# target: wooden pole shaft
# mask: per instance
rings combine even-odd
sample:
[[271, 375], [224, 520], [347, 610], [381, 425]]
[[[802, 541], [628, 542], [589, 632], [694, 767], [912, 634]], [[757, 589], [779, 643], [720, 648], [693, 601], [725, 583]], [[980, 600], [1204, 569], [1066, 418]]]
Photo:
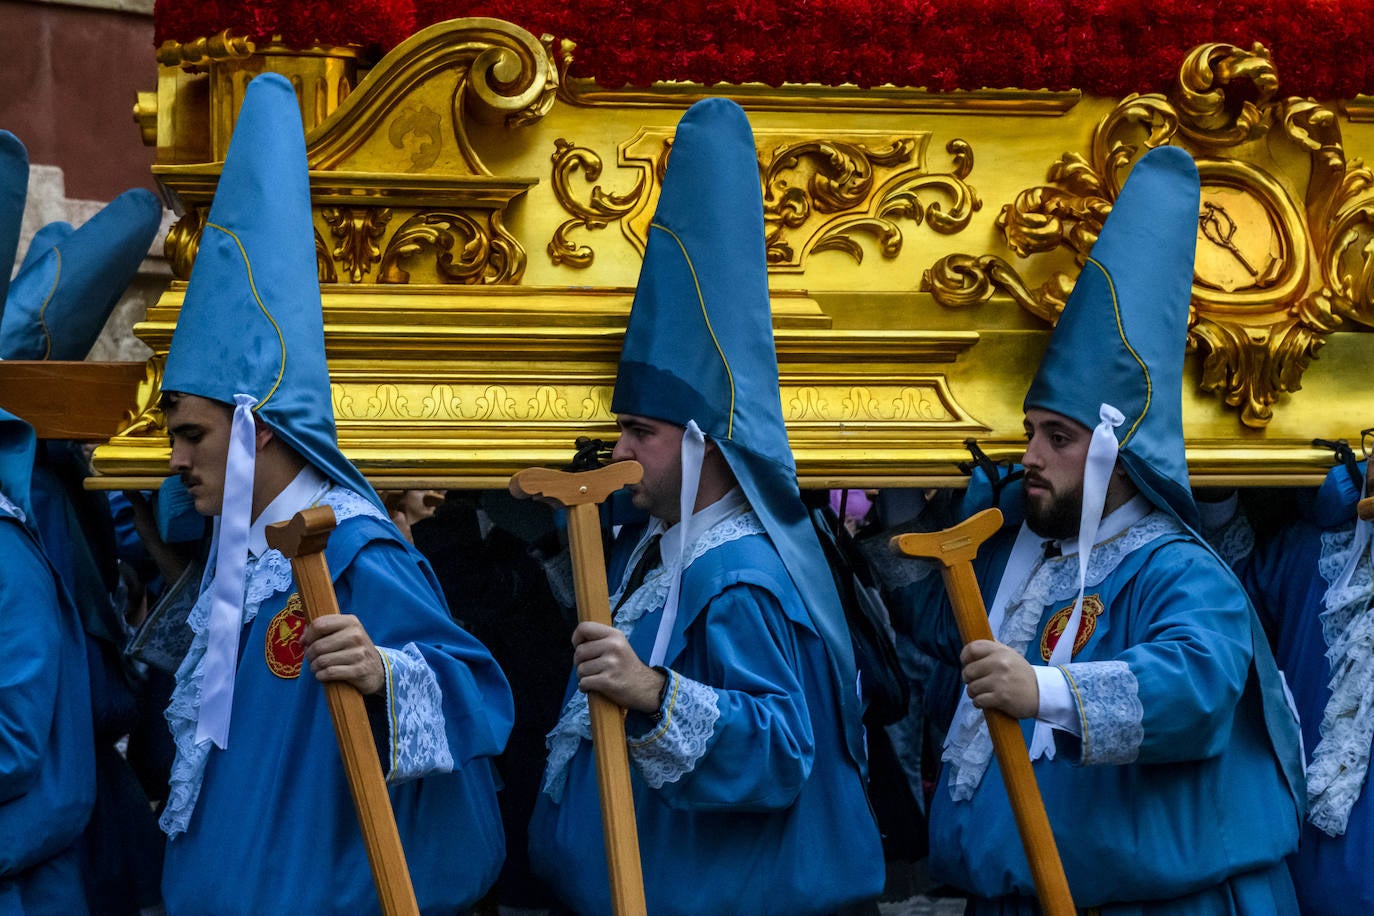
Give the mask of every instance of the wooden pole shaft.
[[[589, 693], [588, 697], [607, 863], [614, 913], [618, 916], [641, 916], [647, 912], [629, 767], [623, 709], [597, 693]], [[594, 554], [588, 563], [585, 549], [573, 551], [574, 583], [580, 620], [612, 625], [606, 577], [600, 553], [601, 536], [598, 512], [593, 504], [572, 506], [568, 511], [569, 544], [593, 545]]]
[[[418, 916], [419, 911], [362, 695], [352, 684], [328, 681], [323, 686], [382, 911], [387, 916]], [[290, 558], [295, 581], [309, 622], [329, 614], [340, 613], [323, 549], [327, 534], [334, 526], [332, 509], [320, 507], [298, 514], [290, 521], [269, 527], [269, 542]], [[304, 554], [284, 545], [292, 535], [282, 530], [296, 524], [299, 531], [310, 528], [313, 536]], [[328, 528], [319, 537], [320, 515], [314, 522], [304, 519], [307, 513], [317, 513], [328, 512]]]
[[[995, 753], [1038, 896], [1045, 916], [1075, 916], [1076, 911], [1018, 720], [1000, 710], [983, 710]], [[989, 509], [946, 531], [895, 537], [892, 545], [906, 555], [938, 559], [942, 564], [942, 577], [948, 593], [959, 633], [964, 645], [975, 640], [994, 640], [985, 606], [971, 562], [979, 546], [1001, 527], [1001, 513]]]
[[[626, 461], [591, 471], [571, 473], [532, 467], [512, 477], [509, 490], [518, 497], [541, 496], [565, 506], [579, 620], [612, 626], [597, 504], [624, 485], [640, 481], [643, 469], [635, 462]], [[624, 710], [598, 693], [588, 693], [588, 700], [612, 909], [615, 916], [647, 916], [624, 723]]]
[[[1076, 913], [1067, 881], [1033, 770], [1020, 724], [1015, 718], [998, 710], [984, 709], [985, 716], [1014, 817], [1045, 916], [1072, 916]], [[954, 610], [957, 625], [964, 643], [979, 639], [992, 640], [993, 636], [973, 569], [970, 563], [965, 562], [953, 567], [943, 567], [942, 573]]]

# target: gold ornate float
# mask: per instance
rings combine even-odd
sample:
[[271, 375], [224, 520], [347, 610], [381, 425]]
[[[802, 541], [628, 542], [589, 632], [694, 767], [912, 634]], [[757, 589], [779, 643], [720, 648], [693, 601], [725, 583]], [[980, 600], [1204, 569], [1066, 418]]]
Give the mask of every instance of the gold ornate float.
[[355, 48], [294, 50], [226, 35], [160, 48], [158, 92], [141, 100], [138, 117], [159, 152], [155, 173], [180, 208], [166, 247], [176, 280], [135, 331], [155, 351], [122, 430], [94, 454], [101, 487], [145, 484], [164, 474], [168, 447], [156, 406], [160, 372], [244, 85], [265, 69], [285, 73], [298, 87], [305, 122], [334, 403], [342, 448], [379, 487], [499, 487], [522, 466], [565, 463], [577, 435], [613, 436], [609, 403], [619, 345], [675, 124], [686, 104], [707, 94], [731, 95], [748, 109], [758, 143], [783, 404], [804, 485], [958, 485], [968, 437], [999, 458], [1020, 454], [1022, 397], [1056, 316], [1133, 160], [1151, 145], [1179, 144], [1197, 158], [1204, 183], [1184, 404], [1190, 463], [1196, 483], [1293, 484], [1315, 482], [1332, 461], [1311, 439], [1349, 437], [1374, 421], [1363, 378], [1374, 347], [1370, 252], [1374, 239], [1374, 176], [1359, 158], [1374, 146], [1369, 108], [1359, 99], [1338, 104], [1282, 95], [1282, 74], [1264, 48], [1205, 43], [1180, 60], [1172, 91], [1119, 98], [1030, 90], [928, 92], [915, 89], [666, 83], [614, 90], [568, 76], [566, 53], [501, 19], [459, 19], [426, 27], [371, 64]]

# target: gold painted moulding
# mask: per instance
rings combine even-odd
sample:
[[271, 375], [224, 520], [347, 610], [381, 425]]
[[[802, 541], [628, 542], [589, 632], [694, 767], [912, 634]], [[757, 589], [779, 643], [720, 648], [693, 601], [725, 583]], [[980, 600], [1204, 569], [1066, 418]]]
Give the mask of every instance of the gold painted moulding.
[[160, 372], [244, 85], [260, 71], [284, 72], [297, 86], [305, 122], [328, 354], [341, 447], [378, 486], [501, 486], [520, 467], [566, 463], [578, 436], [614, 438], [609, 402], [620, 343], [676, 121], [687, 104], [706, 95], [729, 95], [746, 107], [756, 131], [783, 408], [804, 486], [958, 486], [970, 437], [996, 458], [1020, 454], [1022, 398], [1050, 330], [1132, 163], [1151, 146], [1178, 144], [1196, 158], [1204, 182], [1183, 399], [1190, 468], [1197, 484], [1301, 485], [1318, 481], [1332, 460], [1312, 439], [1355, 438], [1374, 418], [1363, 380], [1370, 355], [1373, 174], [1363, 165], [1374, 131], [1361, 103], [1283, 97], [1279, 72], [1264, 48], [1204, 43], [1185, 56], [1172, 91], [1115, 98], [1016, 90], [940, 93], [890, 88], [660, 85], [609, 91], [559, 72], [550, 44], [498, 19], [462, 19], [427, 27], [373, 63], [347, 48], [301, 52], [224, 35], [159, 52], [159, 89], [141, 100], [139, 120], [158, 153], [155, 174], [179, 210], [166, 249], [176, 279], [135, 330], [154, 352], [120, 433], [96, 451], [97, 486], [145, 485], [163, 474], [169, 447], [157, 408]]

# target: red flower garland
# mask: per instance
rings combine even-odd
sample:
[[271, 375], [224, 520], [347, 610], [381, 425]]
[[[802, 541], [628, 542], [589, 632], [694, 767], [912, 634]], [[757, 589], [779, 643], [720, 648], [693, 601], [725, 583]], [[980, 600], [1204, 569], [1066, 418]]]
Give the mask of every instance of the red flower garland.
[[671, 18], [655, 0], [489, 0], [158, 0], [155, 9], [155, 41], [187, 41], [231, 28], [260, 41], [278, 34], [289, 47], [351, 44], [385, 51], [424, 26], [459, 16], [488, 16], [513, 22], [537, 35], [545, 33], [577, 42], [571, 75], [593, 77], [604, 86], [646, 85], [658, 80], [684, 80], [705, 84], [746, 82], [893, 85], [944, 91], [985, 88], [1076, 89], [1107, 96], [1168, 90], [1187, 52], [1201, 43], [1226, 42], [1247, 48], [1258, 41], [1271, 50], [1284, 94], [1344, 99], [1374, 89], [1374, 67], [1364, 36], [1374, 34], [1374, 5], [1333, 0], [1274, 0], [1266, 4], [1242, 4], [1229, 0], [731, 0], [675, 0]]

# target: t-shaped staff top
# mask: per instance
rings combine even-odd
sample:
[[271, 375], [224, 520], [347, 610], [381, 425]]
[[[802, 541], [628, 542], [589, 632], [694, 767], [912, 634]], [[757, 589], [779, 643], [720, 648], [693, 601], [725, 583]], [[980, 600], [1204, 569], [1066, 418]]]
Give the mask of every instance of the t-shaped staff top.
[[518, 473], [511, 478], [509, 485], [510, 492], [518, 498], [542, 497], [553, 500], [565, 507], [600, 503], [617, 490], [640, 481], [643, 475], [643, 467], [636, 461], [620, 461], [592, 471], [570, 472], [544, 468], [529, 468]]

